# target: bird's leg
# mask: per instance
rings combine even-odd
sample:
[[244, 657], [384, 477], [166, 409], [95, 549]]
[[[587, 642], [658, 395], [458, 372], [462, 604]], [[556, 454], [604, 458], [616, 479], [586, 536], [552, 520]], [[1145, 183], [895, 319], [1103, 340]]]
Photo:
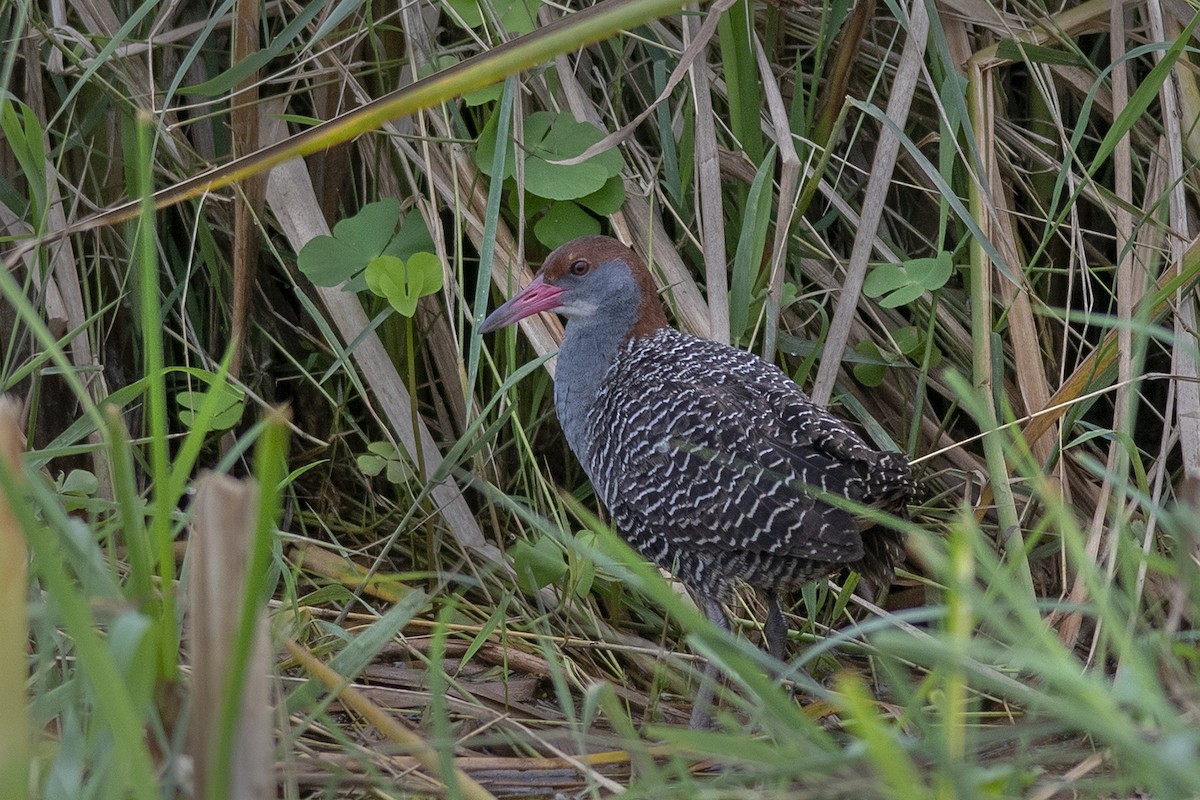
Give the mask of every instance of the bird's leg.
[[[703, 671], [701, 682], [694, 701], [689, 726], [692, 729], [708, 728], [711, 723], [711, 711], [718, 668], [715, 662], [708, 660]], [[731, 630], [731, 625], [719, 600], [712, 597], [704, 597], [700, 601], [707, 618], [717, 626], [727, 631]]]
[[770, 655], [780, 661], [785, 661], [787, 639], [788, 639], [789, 628], [783, 614], [775, 591], [764, 592], [765, 599], [768, 607], [768, 613], [763, 629], [765, 642]]
[[[777, 594], [773, 591], [763, 591], [762, 596], [768, 607], [768, 613], [763, 630], [768, 653], [783, 664], [774, 671], [776, 679], [785, 680], [804, 676], [809, 682], [816, 683], [806, 668], [791, 666], [785, 658], [789, 627], [778, 600]], [[794, 697], [797, 686], [789, 681], [789, 691]]]

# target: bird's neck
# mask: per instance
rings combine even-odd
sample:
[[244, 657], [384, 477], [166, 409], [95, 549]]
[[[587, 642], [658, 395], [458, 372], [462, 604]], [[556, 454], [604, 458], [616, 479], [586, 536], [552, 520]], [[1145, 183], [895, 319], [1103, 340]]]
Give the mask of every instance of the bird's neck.
[[639, 263], [629, 270], [612, 269], [603, 274], [606, 282], [596, 296], [600, 299], [589, 313], [570, 315], [558, 357], [555, 382], [555, 401], [556, 411], [570, 447], [586, 470], [589, 463], [589, 416], [605, 378], [620, 351], [631, 338], [646, 336], [667, 325], [664, 310], [649, 272]]
[[613, 309], [612, 315], [598, 314], [584, 318], [573, 319], [568, 322], [558, 358], [555, 379], [555, 401], [556, 411], [570, 447], [585, 467], [589, 460], [586, 456], [588, 441], [588, 422], [589, 414], [606, 375], [618, 353], [627, 341], [636, 319], [636, 307], [627, 305], [625, 309]]

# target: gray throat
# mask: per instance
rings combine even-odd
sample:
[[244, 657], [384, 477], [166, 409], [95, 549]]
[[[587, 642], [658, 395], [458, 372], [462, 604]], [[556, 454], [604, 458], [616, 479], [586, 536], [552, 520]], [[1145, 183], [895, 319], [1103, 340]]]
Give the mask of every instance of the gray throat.
[[559, 355], [555, 381], [555, 404], [557, 415], [571, 449], [591, 479], [589, 451], [590, 445], [589, 422], [590, 412], [610, 367], [622, 347], [635, 320], [636, 306], [626, 305], [616, 316], [598, 314], [568, 321]]

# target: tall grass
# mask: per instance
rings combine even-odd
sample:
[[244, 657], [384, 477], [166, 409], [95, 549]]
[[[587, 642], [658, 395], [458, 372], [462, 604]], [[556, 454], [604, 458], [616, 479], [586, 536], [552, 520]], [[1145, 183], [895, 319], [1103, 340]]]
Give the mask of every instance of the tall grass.
[[[1195, 18], [1185, 6], [1078, 4], [1056, 11], [1009, 7], [966, 21], [954, 5], [932, 6], [924, 44], [906, 6], [731, 3], [718, 23], [664, 1], [613, 2], [579, 14], [531, 4], [264, 4], [244, 59], [231, 66], [233, 2], [204, 17], [192, 6], [85, 1], [64, 10], [19, 2], [0, 7], [0, 197], [3, 390], [25, 401], [26, 456], [0, 473], [13, 524], [3, 526], [5, 553], [27, 546], [26, 592], [11, 593], [1, 636], [0, 690], [25, 709], [1, 720], [0, 787], [32, 797], [167, 797], [191, 792], [191, 655], [184, 642], [191, 492], [201, 468], [266, 481], [248, 599], [228, 635], [240, 643], [219, 718], [233, 730], [254, 614], [266, 609], [274, 644], [276, 770], [268, 777], [282, 796], [1025, 797], [1191, 797], [1199, 784], [1200, 454], [1195, 218]], [[486, 310], [526, 282], [554, 238], [592, 227], [619, 235], [651, 258], [676, 323], [766, 354], [881, 445], [907, 450], [923, 490], [903, 528], [909, 557], [878, 606], [839, 582], [810, 586], [789, 601], [793, 660], [782, 673], [757, 647], [763, 610], [749, 592], [732, 601], [733, 634], [711, 627], [681, 590], [627, 549], [609, 527], [552, 416], [551, 381], [560, 322], [544, 316], [485, 341], [474, 329]], [[443, 268], [443, 287], [403, 319], [392, 300], [299, 269], [301, 248], [382, 197], [399, 200], [402, 238], [423, 225]], [[524, 140], [550, 110], [614, 133], [620, 173], [586, 198], [566, 194], [592, 177]], [[726, 675], [713, 730], [685, 729], [702, 657], [719, 661]], [[207, 794], [221, 797], [232, 753], [204, 775]], [[261, 197], [235, 182], [275, 167]]]

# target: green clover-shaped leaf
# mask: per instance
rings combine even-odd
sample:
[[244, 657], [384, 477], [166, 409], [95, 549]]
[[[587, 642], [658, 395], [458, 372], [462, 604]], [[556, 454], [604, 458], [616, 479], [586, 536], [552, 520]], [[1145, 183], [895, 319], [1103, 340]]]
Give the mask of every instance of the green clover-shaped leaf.
[[[399, 230], [384, 249], [383, 253], [406, 260], [415, 254], [421, 252], [428, 254], [435, 250], [433, 239], [418, 210], [413, 207], [405, 217]], [[441, 275], [440, 262], [438, 274]], [[438, 288], [440, 289], [441, 283], [439, 278]]]
[[914, 259], [897, 264], [883, 264], [875, 267], [867, 277], [863, 287], [864, 293], [870, 297], [880, 298], [880, 306], [887, 308], [894, 308], [913, 302], [926, 292], [941, 289], [953, 274], [953, 264], [950, 252], [942, 251], [937, 256]]
[[601, 573], [603, 578], [623, 583], [627, 583], [636, 580], [633, 572], [620, 563], [621, 557], [620, 546], [608, 539], [600, 536], [592, 531], [581, 531], [574, 537], [580, 552], [594, 564], [599, 561], [605, 565]]
[[[909, 359], [920, 362], [924, 356], [926, 345], [926, 333], [915, 326], [907, 326], [893, 332], [891, 338], [896, 344], [900, 352]], [[931, 368], [936, 367], [941, 363], [942, 353], [934, 342], [930, 348], [930, 360], [929, 364]]]
[[356, 463], [360, 471], [365, 475], [369, 477], [374, 477], [380, 474], [386, 467], [388, 463], [387, 459], [381, 456], [368, 453], [366, 454], [361, 454], [356, 457]]
[[[878, 387], [882, 382], [887, 369], [902, 365], [905, 360], [921, 361], [924, 356], [926, 344], [925, 333], [912, 325], [893, 331], [891, 338], [899, 352], [881, 350], [874, 342], [867, 340], [860, 342], [847, 354], [845, 360], [853, 364], [853, 373], [858, 381], [868, 387]], [[936, 367], [942, 361], [942, 354], [939, 348], [935, 345], [930, 348], [929, 367]]]
[[392, 238], [399, 218], [399, 202], [394, 198], [386, 198], [362, 207], [357, 214], [339, 221], [334, 227], [331, 236], [317, 236], [310, 240], [298, 254], [298, 268], [318, 286], [332, 287], [340, 285], [362, 271], [371, 260], [382, 254]]
[[358, 292], [368, 288], [365, 273], [367, 266], [379, 257], [386, 255], [406, 261], [415, 253], [433, 251], [434, 245], [431, 234], [417, 209], [410, 209], [397, 233], [396, 227], [399, 220], [399, 202], [394, 198], [386, 198], [366, 205], [355, 215], [339, 221], [334, 227], [332, 236], [318, 236], [309, 241], [299, 253], [298, 266], [316, 285], [330, 287], [344, 284], [344, 291]]
[[400, 485], [408, 483], [415, 477], [415, 472], [406, 457], [398, 451], [394, 445], [386, 441], [377, 441], [368, 444], [368, 452], [357, 456], [356, 462], [360, 470], [369, 477], [375, 477], [386, 470], [386, 478], [391, 484]]
[[383, 253], [394, 233], [399, 219], [399, 201], [389, 197], [363, 206], [355, 215], [342, 219], [333, 226], [333, 237], [349, 245], [369, 259]]
[[391, 255], [382, 255], [374, 259], [366, 266], [365, 277], [367, 287], [375, 294], [386, 299], [397, 312], [409, 318], [413, 315], [420, 297], [437, 292], [442, 288], [442, 272], [440, 260], [433, 253], [419, 252], [414, 254], [406, 261]]
[[221, 384], [205, 392], [181, 391], [176, 394], [177, 414], [179, 420], [186, 428], [191, 429], [196, 420], [196, 416], [209, 393], [213, 391], [217, 391], [217, 403], [215, 412], [210, 423], [210, 429], [216, 431], [228, 430], [236, 425], [242, 419], [245, 397], [243, 391], [227, 384]]
[[533, 595], [543, 587], [560, 580], [567, 570], [567, 564], [561, 549], [551, 538], [542, 536], [533, 545], [524, 540], [518, 540], [510, 550], [512, 555], [518, 584], [522, 590]]
[[307, 242], [299, 253], [297, 263], [300, 270], [317, 286], [332, 287], [339, 285], [365, 266], [367, 259], [353, 247], [331, 236], [316, 236]]

